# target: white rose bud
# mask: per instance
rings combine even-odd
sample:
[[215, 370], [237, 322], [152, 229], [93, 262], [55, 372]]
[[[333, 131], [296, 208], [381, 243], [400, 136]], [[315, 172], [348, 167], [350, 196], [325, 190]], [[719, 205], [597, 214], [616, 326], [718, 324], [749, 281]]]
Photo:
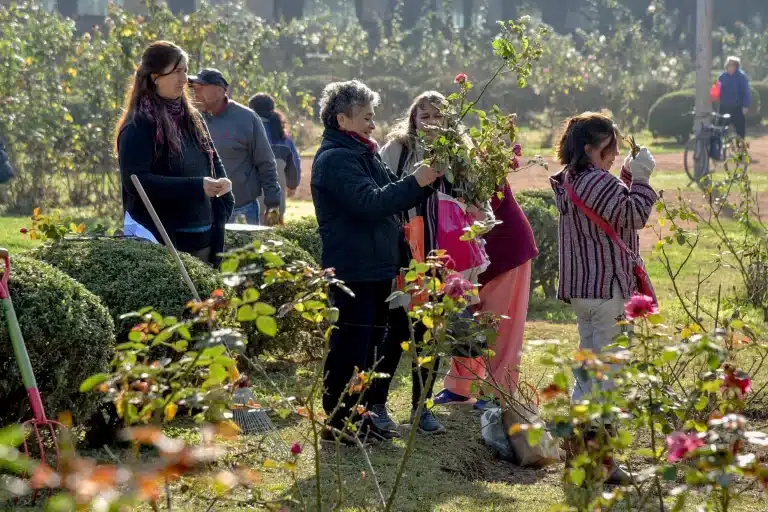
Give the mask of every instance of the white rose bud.
[[531, 19], [530, 15], [524, 15], [519, 20], [521, 24], [528, 24], [531, 20]]

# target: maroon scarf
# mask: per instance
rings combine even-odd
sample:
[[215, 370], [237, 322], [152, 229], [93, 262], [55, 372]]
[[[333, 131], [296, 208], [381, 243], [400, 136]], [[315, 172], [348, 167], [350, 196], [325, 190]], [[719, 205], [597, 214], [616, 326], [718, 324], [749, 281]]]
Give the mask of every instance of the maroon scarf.
[[[184, 118], [184, 110], [182, 98], [171, 100], [158, 99], [160, 101], [154, 101], [148, 96], [144, 96], [139, 101], [138, 112], [156, 125], [155, 140], [157, 144], [165, 144], [167, 140], [171, 146], [171, 153], [176, 154], [180, 153], [181, 147], [174, 147], [180, 145], [180, 139], [181, 123]], [[171, 133], [166, 134], [165, 129], [161, 121], [162, 115], [160, 109], [164, 109], [170, 121], [168, 129]]]
[[355, 132], [348, 131], [344, 130], [339, 130], [341, 131], [359, 142], [363, 143], [368, 148], [370, 152], [374, 153], [376, 150], [376, 142], [373, 140], [365, 137]]

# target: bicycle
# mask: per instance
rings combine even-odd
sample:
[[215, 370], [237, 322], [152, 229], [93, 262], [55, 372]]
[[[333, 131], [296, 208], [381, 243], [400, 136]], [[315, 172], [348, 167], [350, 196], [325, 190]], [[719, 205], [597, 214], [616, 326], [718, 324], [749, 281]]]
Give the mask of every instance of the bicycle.
[[[738, 137], [730, 133], [730, 114], [721, 114], [714, 112], [710, 115], [711, 121], [705, 124], [701, 131], [686, 143], [684, 151], [684, 170], [693, 184], [707, 178], [713, 172], [717, 164], [722, 163], [723, 170], [728, 171], [729, 161], [729, 153], [733, 144], [738, 141]], [[700, 176], [696, 176], [696, 163], [703, 159], [707, 160], [703, 163], [704, 173]], [[707, 153], [700, 154], [701, 150]]]

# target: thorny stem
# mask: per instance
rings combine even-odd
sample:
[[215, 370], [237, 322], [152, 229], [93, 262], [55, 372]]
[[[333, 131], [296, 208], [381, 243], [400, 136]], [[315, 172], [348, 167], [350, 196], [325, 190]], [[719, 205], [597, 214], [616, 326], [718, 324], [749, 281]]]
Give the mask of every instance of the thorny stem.
[[505, 59], [500, 66], [496, 71], [492, 77], [485, 85], [479, 94], [471, 104], [465, 109], [461, 113], [458, 123], [460, 123], [479, 101], [490, 85], [497, 78], [501, 72], [507, 65], [507, 63]]
[[[393, 509], [396, 495], [401, 481], [405, 471], [405, 467], [415, 443], [416, 436], [421, 415], [424, 409], [428, 387], [434, 381], [435, 367], [435, 357], [428, 365], [430, 370], [425, 384], [419, 372], [419, 377], [422, 385], [418, 405], [414, 413], [406, 448], [403, 454], [391, 492], [385, 506], [384, 512], [391, 512]], [[437, 354], [440, 343], [435, 343], [435, 351]], [[444, 331], [438, 339], [443, 339]], [[411, 337], [412, 343], [414, 338], [412, 332]]]

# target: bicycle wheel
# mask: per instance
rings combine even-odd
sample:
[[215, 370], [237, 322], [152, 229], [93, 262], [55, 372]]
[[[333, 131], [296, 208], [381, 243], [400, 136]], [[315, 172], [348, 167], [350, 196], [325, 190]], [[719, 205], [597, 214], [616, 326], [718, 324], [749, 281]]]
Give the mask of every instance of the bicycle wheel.
[[[692, 183], [698, 183], [706, 178], [712, 171], [712, 164], [709, 153], [709, 144], [707, 139], [706, 142], [702, 136], [691, 138], [686, 144], [684, 151], [684, 169], [688, 177]], [[703, 168], [704, 172], [701, 177], [696, 176], [697, 161]]]
[[695, 174], [695, 155], [697, 139], [694, 137], [689, 140], [686, 144], [684, 148], [684, 169], [687, 175], [692, 182], [697, 181]]

